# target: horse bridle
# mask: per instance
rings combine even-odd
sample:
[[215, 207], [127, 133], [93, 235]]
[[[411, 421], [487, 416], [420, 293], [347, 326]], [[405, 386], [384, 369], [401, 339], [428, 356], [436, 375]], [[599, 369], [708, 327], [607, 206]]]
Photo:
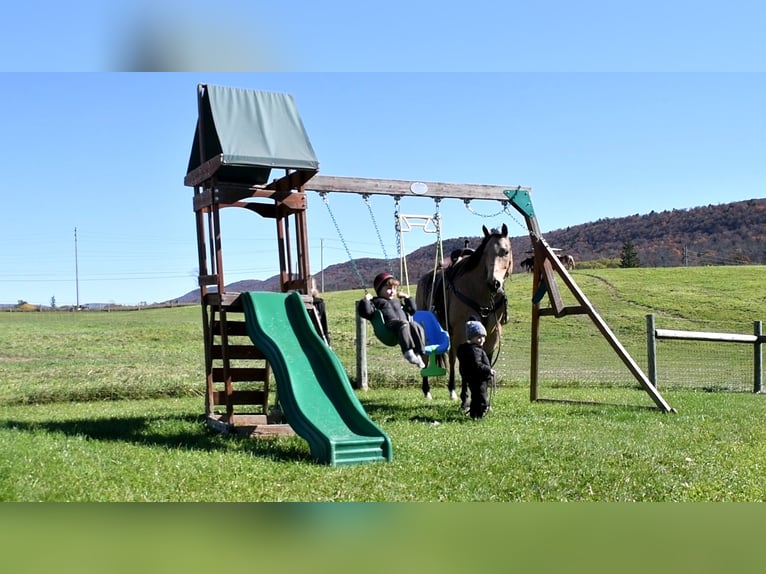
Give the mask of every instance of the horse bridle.
[[[496, 319], [496, 324], [500, 323], [497, 313], [500, 310], [504, 303], [502, 298], [497, 299], [492, 307], [484, 306], [480, 306], [474, 301], [463, 294], [456, 289], [454, 283], [446, 274], [443, 278], [447, 280], [447, 288], [451, 290], [460, 301], [478, 313], [484, 326], [489, 327], [486, 323], [490, 314], [494, 312]], [[498, 337], [498, 346], [494, 355], [492, 363], [493, 369], [499, 357], [499, 352], [502, 339]], [[494, 295], [490, 293], [491, 299], [495, 299]]]
[[457, 290], [454, 284], [451, 280], [448, 280], [447, 285], [448, 287], [460, 301], [478, 313], [483, 320], [486, 320], [492, 312], [496, 312], [502, 307], [502, 299], [499, 299], [492, 307], [486, 306], [481, 306], [476, 302], [463, 294]]

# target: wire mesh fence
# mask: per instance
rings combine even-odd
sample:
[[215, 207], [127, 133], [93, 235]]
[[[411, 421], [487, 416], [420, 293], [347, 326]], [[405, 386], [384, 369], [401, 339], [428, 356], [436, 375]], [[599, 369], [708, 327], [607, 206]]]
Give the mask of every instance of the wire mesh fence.
[[[587, 315], [568, 315], [561, 318], [541, 317], [539, 331], [538, 362], [538, 395], [542, 398], [589, 400], [588, 391], [611, 388], [641, 390], [639, 402], [651, 404], [651, 398], [644, 392], [640, 383]], [[754, 345], [704, 341], [656, 340], [656, 385], [660, 393], [678, 389], [708, 392], [754, 392]], [[494, 359], [498, 387], [529, 387], [531, 367], [531, 325], [528, 310], [512, 313], [508, 324], [504, 325], [500, 348]], [[369, 386], [409, 386], [420, 389], [421, 378], [418, 370], [401, 358], [398, 348], [384, 347], [369, 329], [367, 340]], [[614, 335], [645, 375], [650, 376], [646, 315], [636, 313], [628, 317], [603, 317]], [[663, 316], [657, 319], [657, 328], [724, 333], [753, 334], [753, 322], [733, 321], [706, 321], [679, 319]], [[333, 346], [354, 379], [355, 375], [356, 356], [353, 338]], [[431, 386], [436, 389], [446, 388], [447, 381], [445, 377], [432, 379]]]
[[696, 333], [705, 333], [721, 340], [691, 340], [679, 338], [656, 337], [655, 342], [657, 371], [656, 376], [658, 386], [669, 388], [684, 388], [708, 391], [749, 392], [760, 391], [762, 371], [759, 365], [762, 361], [761, 346], [754, 341], [750, 342], [736, 341], [746, 337], [755, 339], [761, 329], [759, 321], [744, 325], [741, 321], [692, 321], [677, 319], [664, 319], [656, 326], [658, 331], [677, 331], [680, 336], [692, 336]]

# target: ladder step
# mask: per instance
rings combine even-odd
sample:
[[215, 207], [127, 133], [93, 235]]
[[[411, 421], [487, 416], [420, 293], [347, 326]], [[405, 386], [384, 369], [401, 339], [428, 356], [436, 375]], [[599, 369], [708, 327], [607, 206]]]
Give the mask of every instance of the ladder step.
[[[264, 368], [237, 367], [235, 368], [230, 368], [229, 372], [232, 382], [248, 382], [253, 381], [258, 382], [265, 381], [267, 376], [267, 370]], [[212, 369], [212, 377], [214, 382], [225, 382], [224, 371], [223, 367], [216, 367]]]

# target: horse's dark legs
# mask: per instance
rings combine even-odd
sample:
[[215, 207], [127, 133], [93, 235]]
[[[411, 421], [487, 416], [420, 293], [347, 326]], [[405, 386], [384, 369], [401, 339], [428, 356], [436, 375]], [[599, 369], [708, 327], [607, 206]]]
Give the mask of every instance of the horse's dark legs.
[[456, 387], [455, 380], [455, 363], [456, 357], [452, 355], [452, 350], [450, 350], [449, 363], [450, 361], [449, 370], [448, 388], [450, 395], [451, 400], [457, 400], [457, 395], [455, 391]]
[[430, 393], [430, 386], [429, 382], [428, 377], [422, 377], [422, 391], [425, 397], [427, 398], [431, 398]]
[[[457, 400], [458, 396], [456, 393], [455, 374], [456, 353], [454, 357], [451, 351], [450, 356], [449, 388], [451, 400]], [[468, 408], [469, 401], [468, 400], [468, 391], [466, 382], [461, 380], [461, 391], [459, 396], [461, 403], [461, 409], [464, 410]]]

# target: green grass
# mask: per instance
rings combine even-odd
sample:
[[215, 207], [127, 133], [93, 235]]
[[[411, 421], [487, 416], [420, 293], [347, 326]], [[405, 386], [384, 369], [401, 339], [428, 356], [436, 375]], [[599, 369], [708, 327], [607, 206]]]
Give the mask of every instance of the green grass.
[[[516, 274], [507, 285], [511, 299], [511, 321], [505, 331], [499, 366], [501, 382], [493, 398], [493, 410], [484, 421], [472, 421], [459, 413], [440, 381], [432, 402], [422, 400], [417, 372], [391, 349], [369, 341], [370, 391], [357, 393], [368, 413], [392, 437], [394, 461], [337, 469], [312, 463], [307, 443], [299, 437], [253, 440], [220, 436], [204, 425], [201, 319], [198, 307], [103, 313], [2, 313], [0, 321], [0, 501], [763, 501], [766, 497], [763, 466], [766, 455], [762, 394], [699, 391], [705, 387], [661, 386], [664, 398], [679, 412], [660, 414], [644, 391], [601, 356], [603, 341], [582, 318], [545, 319], [542, 333], [543, 395], [597, 401], [599, 405], [529, 402], [528, 359], [530, 276]], [[658, 327], [715, 330], [700, 326], [721, 325], [746, 334], [764, 308], [761, 288], [763, 267], [575, 271], [575, 279], [631, 353], [638, 355], [644, 343], [645, 314], [656, 313]], [[355, 371], [353, 302], [362, 292], [326, 293], [333, 345], [352, 378]]]

